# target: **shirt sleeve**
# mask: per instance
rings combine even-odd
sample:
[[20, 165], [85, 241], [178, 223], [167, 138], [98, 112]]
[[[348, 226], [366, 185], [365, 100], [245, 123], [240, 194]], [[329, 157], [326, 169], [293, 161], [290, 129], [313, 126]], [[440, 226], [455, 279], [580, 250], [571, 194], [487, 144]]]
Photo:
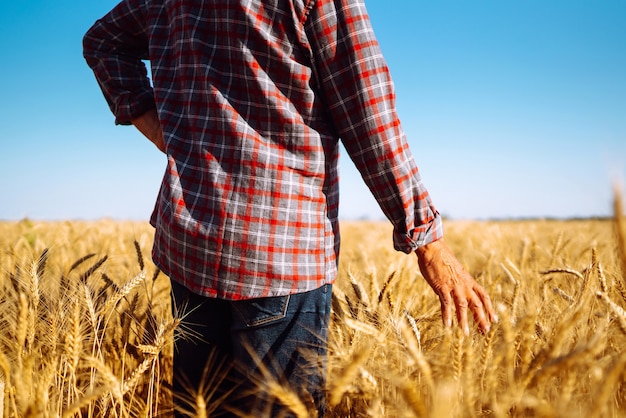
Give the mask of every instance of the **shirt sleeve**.
[[389, 71], [373, 31], [363, 0], [318, 0], [311, 9], [305, 28], [310, 45], [314, 70], [318, 83], [317, 87], [326, 103], [329, 115], [347, 151], [379, 205], [394, 227], [394, 248], [407, 253], [442, 237], [443, 233], [442, 221], [422, 181], [396, 112], [394, 89]]
[[94, 72], [99, 85], [108, 104], [115, 117], [115, 124], [129, 125], [134, 118], [155, 107], [154, 97], [146, 67], [142, 60], [148, 59], [148, 40], [145, 28], [145, 19], [140, 6], [129, 0], [122, 2], [101, 19], [97, 20], [93, 26], [88, 30], [83, 39], [83, 55], [89, 66]]

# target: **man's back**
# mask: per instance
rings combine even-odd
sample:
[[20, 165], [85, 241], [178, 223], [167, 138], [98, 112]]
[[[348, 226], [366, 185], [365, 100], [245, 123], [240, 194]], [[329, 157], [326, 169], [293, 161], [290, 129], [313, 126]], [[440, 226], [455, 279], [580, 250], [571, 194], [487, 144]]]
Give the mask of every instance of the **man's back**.
[[[119, 123], [128, 123], [135, 111], [156, 104], [169, 162], [152, 221], [156, 228], [154, 260], [164, 272], [199, 294], [229, 299], [283, 295], [312, 290], [335, 279], [339, 244], [338, 214], [338, 140], [342, 141], [387, 216], [394, 222], [396, 247], [406, 252], [441, 236], [441, 222], [423, 186], [395, 112], [393, 86], [362, 1], [215, 0], [151, 1], [127, 0], [91, 29], [86, 38], [86, 56], [93, 68], [105, 68], [103, 88]], [[154, 86], [152, 91], [139, 67], [138, 56], [150, 60]], [[107, 31], [119, 33], [109, 46], [99, 43]]]

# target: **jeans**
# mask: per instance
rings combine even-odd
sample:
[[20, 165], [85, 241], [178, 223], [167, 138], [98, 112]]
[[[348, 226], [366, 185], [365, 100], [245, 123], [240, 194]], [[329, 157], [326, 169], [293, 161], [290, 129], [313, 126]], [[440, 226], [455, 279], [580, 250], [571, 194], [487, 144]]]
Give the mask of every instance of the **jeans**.
[[294, 391], [306, 406], [317, 411], [319, 417], [323, 417], [325, 408], [326, 357], [332, 286], [327, 284], [313, 291], [286, 296], [232, 301], [204, 297], [191, 292], [172, 280], [172, 308], [175, 316], [182, 317], [181, 336], [175, 340], [174, 365], [174, 404], [192, 412], [195, 401], [189, 394], [199, 390], [206, 399], [207, 411], [209, 416], [276, 416], [289, 412], [278, 399], [274, 398], [269, 382], [273, 381]]

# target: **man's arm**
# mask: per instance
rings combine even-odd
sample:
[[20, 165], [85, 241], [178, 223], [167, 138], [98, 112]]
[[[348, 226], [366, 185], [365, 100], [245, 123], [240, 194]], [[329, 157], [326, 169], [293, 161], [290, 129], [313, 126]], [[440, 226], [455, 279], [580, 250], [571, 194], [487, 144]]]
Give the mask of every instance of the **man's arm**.
[[390, 73], [375, 35], [363, 0], [332, 0], [316, 2], [310, 12], [305, 28], [311, 49], [314, 71], [319, 87], [318, 91], [327, 109], [327, 114], [350, 157], [384, 213], [394, 226], [393, 237], [395, 249], [408, 253], [443, 236], [442, 221], [424, 185], [396, 111], [394, 88]]
[[454, 304], [458, 323], [465, 334], [469, 334], [468, 315], [468, 308], [471, 312], [481, 331], [485, 333], [489, 331], [491, 323], [497, 320], [489, 295], [473, 278], [460, 263], [442, 238], [417, 249], [416, 252], [421, 273], [440, 299], [443, 323], [448, 327], [452, 325], [452, 308]]
[[469, 307], [483, 333], [488, 331], [491, 323], [496, 317], [488, 295], [463, 267], [442, 239], [442, 222], [421, 179], [396, 113], [394, 89], [389, 72], [375, 37], [363, 2], [359, 0], [336, 0], [332, 2], [317, 2], [309, 17], [308, 30], [312, 46], [316, 74], [330, 115], [349, 154], [386, 215], [394, 223], [394, 248], [406, 252], [416, 251], [422, 274], [440, 299], [443, 320], [446, 327], [452, 324], [452, 310], [454, 304], [459, 325], [465, 333], [469, 332], [467, 313]]
[[138, 0], [124, 0], [102, 18], [96, 21], [83, 38], [83, 55], [88, 65], [92, 69], [108, 105], [115, 116], [115, 124], [130, 125], [131, 121], [155, 107], [153, 92], [146, 67], [142, 60], [148, 59], [148, 41], [144, 13], [142, 9], [146, 7], [145, 2]]

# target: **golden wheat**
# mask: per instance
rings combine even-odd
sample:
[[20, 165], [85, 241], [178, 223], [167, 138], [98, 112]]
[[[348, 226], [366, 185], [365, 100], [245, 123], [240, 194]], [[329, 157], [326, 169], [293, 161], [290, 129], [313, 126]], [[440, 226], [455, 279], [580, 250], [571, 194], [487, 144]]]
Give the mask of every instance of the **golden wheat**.
[[[391, 230], [387, 224], [355, 222], [342, 224], [342, 255], [333, 296], [328, 365], [328, 417], [460, 417], [489, 416], [615, 417], [626, 415], [626, 313], [626, 232], [619, 198], [613, 220], [476, 222], [446, 222], [447, 240], [464, 265], [490, 293], [500, 319], [485, 336], [475, 331], [468, 336], [442, 328], [439, 301], [418, 272], [416, 259], [390, 250]], [[152, 229], [147, 225], [107, 221], [42, 223], [26, 221], [0, 223], [0, 390], [0, 410], [6, 416], [120, 417], [159, 416], [171, 413], [171, 357], [175, 332], [185, 332], [184, 319], [171, 317], [168, 280], [143, 256], [151, 244]], [[261, 379], [258, 387], [297, 416], [314, 416], [309, 401], [271, 379]], [[189, 389], [187, 413], [192, 416], [210, 416], [218, 402], [212, 389], [219, 376], [207, 376], [205, 387]]]

